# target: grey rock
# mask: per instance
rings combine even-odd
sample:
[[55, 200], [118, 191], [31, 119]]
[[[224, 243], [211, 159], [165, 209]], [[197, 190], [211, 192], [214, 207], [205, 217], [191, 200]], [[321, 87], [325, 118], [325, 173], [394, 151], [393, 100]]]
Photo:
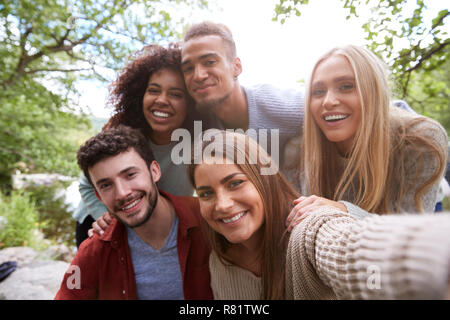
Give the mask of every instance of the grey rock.
[[7, 261], [18, 261], [18, 267], [15, 271], [0, 283], [0, 300], [48, 300], [54, 298], [59, 288], [65, 273], [69, 266], [69, 262], [60, 261], [42, 260], [44, 256], [31, 248], [23, 247], [16, 247], [14, 248], [8, 248], [0, 251], [0, 263]]
[[29, 264], [25, 267], [19, 268], [8, 277], [4, 281], [0, 282], [0, 300], [50, 300], [54, 298], [59, 288], [65, 272], [66, 272], [69, 266], [69, 263], [58, 261], [36, 261], [35, 263]]
[[47, 258], [51, 260], [56, 260], [60, 261], [71, 262], [75, 254], [75, 250], [70, 248], [63, 244], [59, 244], [61, 245], [57, 245], [51, 246], [44, 251], [42, 255], [43, 258]]
[[28, 247], [10, 247], [0, 251], [0, 264], [7, 261], [16, 261], [19, 267], [26, 265], [32, 262], [37, 259], [39, 253], [33, 249]]
[[42, 173], [36, 174], [16, 174], [12, 175], [13, 189], [21, 189], [32, 186], [50, 186], [57, 181], [73, 181], [74, 178], [53, 173], [54, 174]]

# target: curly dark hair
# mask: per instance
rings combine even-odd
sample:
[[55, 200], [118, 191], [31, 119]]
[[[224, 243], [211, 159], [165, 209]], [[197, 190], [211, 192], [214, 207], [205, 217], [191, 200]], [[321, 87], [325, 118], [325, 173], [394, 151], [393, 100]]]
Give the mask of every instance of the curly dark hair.
[[[113, 107], [115, 112], [107, 124], [104, 129], [122, 124], [139, 129], [146, 135], [150, 134], [152, 130], [145, 118], [143, 112], [143, 99], [148, 83], [150, 77], [156, 72], [162, 69], [169, 68], [179, 73], [182, 78], [183, 75], [181, 69], [181, 50], [179, 45], [171, 43], [167, 48], [157, 45], [149, 45], [134, 53], [131, 58], [131, 62], [126, 65], [120, 72], [116, 80], [110, 85], [109, 90], [108, 106]], [[187, 116], [182, 126], [192, 132], [194, 120], [202, 120], [202, 116], [195, 110], [195, 104], [193, 99], [186, 93], [188, 109]]]
[[78, 164], [91, 185], [95, 188], [95, 186], [89, 175], [89, 169], [99, 162], [108, 157], [115, 156], [132, 148], [139, 154], [149, 167], [154, 159], [154, 156], [147, 139], [138, 129], [134, 129], [130, 127], [122, 125], [118, 125], [118, 126], [106, 129], [88, 140], [80, 147], [77, 153], [77, 158]]

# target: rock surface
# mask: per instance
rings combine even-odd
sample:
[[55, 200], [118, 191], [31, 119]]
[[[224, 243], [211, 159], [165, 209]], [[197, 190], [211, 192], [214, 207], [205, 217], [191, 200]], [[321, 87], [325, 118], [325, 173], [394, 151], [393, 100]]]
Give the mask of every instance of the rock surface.
[[10, 275], [0, 283], [0, 300], [46, 300], [53, 299], [60, 286], [63, 277], [69, 266], [69, 263], [65, 261], [55, 261], [50, 258], [58, 258], [71, 259], [71, 255], [63, 248], [61, 254], [56, 247], [51, 247], [41, 254], [33, 249], [26, 247], [14, 247], [5, 249], [0, 251], [0, 264], [7, 261], [16, 261], [18, 265], [17, 269]]

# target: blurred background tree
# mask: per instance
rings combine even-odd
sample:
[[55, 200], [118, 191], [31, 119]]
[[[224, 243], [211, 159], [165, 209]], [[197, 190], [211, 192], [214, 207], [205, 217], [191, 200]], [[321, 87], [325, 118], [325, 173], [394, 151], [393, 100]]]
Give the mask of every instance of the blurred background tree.
[[166, 9], [171, 6], [203, 7], [207, 5], [205, 0], [69, 0], [13, 0], [0, 3], [0, 183], [3, 189], [10, 187], [10, 176], [16, 170], [31, 172], [53, 172], [75, 176], [78, 172], [74, 156], [79, 145], [87, 137], [82, 134], [90, 131], [91, 125], [86, 115], [76, 103], [77, 90], [75, 84], [79, 79], [98, 79], [102, 81], [111, 81], [115, 71], [121, 68], [130, 54], [145, 44], [175, 40], [179, 36], [175, 31], [182, 28], [183, 20], [174, 20]]
[[[394, 92], [395, 98], [400, 98], [405, 100], [418, 112], [435, 119], [442, 124], [450, 136], [450, 62], [449, 13], [447, 1], [425, 0], [341, 0], [342, 6], [348, 10], [347, 19], [359, 17], [361, 11], [369, 8], [368, 18], [362, 26], [365, 32], [368, 48], [377, 54], [390, 66], [395, 83]], [[275, 10], [274, 20], [283, 23], [292, 16], [301, 16], [302, 7], [308, 5], [309, 0], [278, 0]], [[429, 9], [432, 4], [433, 10]]]
[[[55, 195], [59, 192], [55, 186], [27, 189], [26, 193], [12, 191], [12, 174], [17, 173], [58, 173], [76, 178], [80, 173], [75, 156], [78, 146], [98, 130], [99, 124], [94, 129], [87, 112], [78, 104], [77, 99], [82, 93], [77, 90], [77, 81], [84, 80], [110, 82], [115, 78], [116, 71], [122, 68], [130, 54], [146, 44], [155, 43], [164, 44], [179, 38], [185, 23], [182, 17], [177, 18], [168, 13], [182, 10], [185, 16], [189, 17], [189, 11], [195, 8], [208, 8], [205, 0], [11, 0], [0, 2], [0, 199], [9, 212], [0, 212], [10, 226], [17, 211], [24, 209], [15, 205], [22, 196], [27, 196], [23, 205], [32, 207], [23, 213], [30, 216], [30, 223], [24, 225], [23, 234], [29, 234], [28, 227], [35, 222], [50, 240], [59, 234], [61, 240], [72, 242], [74, 227], [74, 222], [67, 211], [67, 204]], [[1, 231], [0, 238], [8, 238], [15, 227]], [[36, 210], [40, 215], [34, 217]]]

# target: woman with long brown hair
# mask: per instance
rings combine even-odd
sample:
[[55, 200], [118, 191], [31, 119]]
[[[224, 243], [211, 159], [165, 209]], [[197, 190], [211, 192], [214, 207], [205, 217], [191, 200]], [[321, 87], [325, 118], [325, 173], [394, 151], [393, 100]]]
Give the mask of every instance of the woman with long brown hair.
[[331, 206], [324, 206], [317, 209], [288, 234], [285, 229], [284, 222], [289, 213], [298, 194], [280, 172], [269, 175], [262, 174], [264, 169], [273, 165], [271, 158], [257, 143], [247, 136], [237, 133], [219, 131], [197, 144], [203, 159], [194, 161], [188, 168], [189, 176], [199, 197], [201, 214], [207, 223], [206, 230], [212, 249], [210, 260], [211, 284], [215, 299], [376, 299], [444, 298], [447, 292], [450, 273], [450, 215], [411, 215], [382, 217], [374, 215], [361, 220]]

